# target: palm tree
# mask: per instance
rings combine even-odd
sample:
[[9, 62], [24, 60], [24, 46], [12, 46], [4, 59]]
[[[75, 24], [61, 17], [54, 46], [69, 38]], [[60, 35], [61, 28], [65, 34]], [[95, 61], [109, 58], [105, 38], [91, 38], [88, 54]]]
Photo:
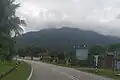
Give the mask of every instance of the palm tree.
[[11, 46], [13, 46], [15, 41], [14, 42], [14, 38], [11, 36], [15, 35], [14, 36], [20, 35], [23, 31], [24, 30], [20, 27], [26, 25], [24, 20], [20, 19], [20, 17], [16, 16], [16, 9], [21, 5], [19, 4], [15, 4], [15, 0], [0, 0], [0, 45], [2, 45], [3, 50], [4, 50], [8, 49], [6, 50], [11, 51], [10, 48], [11, 50]]
[[14, 4], [14, 1], [16, 0], [1, 0], [2, 2], [0, 4], [1, 11], [0, 9], [1, 16], [2, 15], [0, 19], [1, 19], [0, 22], [1, 20], [0, 25], [0, 29], [1, 31], [0, 32], [4, 33], [8, 35], [11, 35], [11, 32], [14, 32], [16, 36], [17, 35], [19, 34], [24, 30], [19, 26], [24, 25], [25, 25], [25, 24], [24, 20], [22, 20], [18, 17], [17, 17], [15, 13], [17, 8], [18, 8], [20, 4]]

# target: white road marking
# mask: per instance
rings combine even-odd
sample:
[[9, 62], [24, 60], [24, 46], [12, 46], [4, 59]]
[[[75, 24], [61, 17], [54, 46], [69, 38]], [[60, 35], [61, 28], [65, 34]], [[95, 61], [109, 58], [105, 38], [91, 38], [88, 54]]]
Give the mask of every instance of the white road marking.
[[[30, 80], [32, 77], [33, 71], [33, 67], [31, 65], [31, 71], [29, 76], [28, 76], [27, 80]], [[23, 61], [28, 63], [28, 60], [20, 59], [17, 60], [22, 61]], [[30, 64], [31, 63], [29, 63], [29, 64]]]
[[75, 77], [70, 75], [68, 75], [68, 74], [64, 72], [59, 72], [62, 74], [72, 79], [73, 80], [81, 80]]
[[[77, 78], [66, 73], [58, 70], [56, 68], [52, 68], [52, 70], [56, 71], [63, 75], [64, 75], [73, 80], [81, 80]], [[80, 76], [79, 75], [79, 77], [80, 77]]]
[[29, 80], [30, 80], [32, 76], [33, 72], [33, 68], [32, 67], [31, 72], [28, 78], [26, 79]]

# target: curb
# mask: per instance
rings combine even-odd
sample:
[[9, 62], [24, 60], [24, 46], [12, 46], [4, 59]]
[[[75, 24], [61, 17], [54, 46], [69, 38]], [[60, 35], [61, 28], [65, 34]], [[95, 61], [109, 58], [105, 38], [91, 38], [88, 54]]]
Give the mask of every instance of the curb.
[[33, 68], [32, 67], [31, 72], [28, 78], [26, 79], [29, 80], [30, 80], [32, 76], [33, 72]]
[[[31, 71], [29, 77], [26, 79], [29, 80], [32, 78], [33, 71], [33, 67], [31, 65]], [[24, 61], [26, 60], [19, 59], [17, 60], [22, 61], [26, 62]], [[28, 62], [28, 64], [29, 64], [29, 63]]]

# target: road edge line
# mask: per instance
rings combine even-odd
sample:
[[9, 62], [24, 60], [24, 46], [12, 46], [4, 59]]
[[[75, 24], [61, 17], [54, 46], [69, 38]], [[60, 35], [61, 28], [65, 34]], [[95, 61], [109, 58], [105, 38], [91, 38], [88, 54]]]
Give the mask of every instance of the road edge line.
[[33, 67], [31, 65], [31, 71], [29, 77], [26, 79], [29, 80], [32, 78], [33, 71]]

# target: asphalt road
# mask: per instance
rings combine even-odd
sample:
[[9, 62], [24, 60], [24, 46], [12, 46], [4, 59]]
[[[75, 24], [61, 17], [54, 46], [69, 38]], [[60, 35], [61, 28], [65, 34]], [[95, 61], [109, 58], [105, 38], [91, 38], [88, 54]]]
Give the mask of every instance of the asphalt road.
[[76, 69], [62, 67], [54, 65], [41, 62], [31, 61], [26, 61], [31, 64], [34, 70], [33, 72], [32, 79], [30, 80], [112, 80], [110, 79], [101, 77], [101, 76], [94, 75], [92, 74], [79, 71], [75, 70]]

